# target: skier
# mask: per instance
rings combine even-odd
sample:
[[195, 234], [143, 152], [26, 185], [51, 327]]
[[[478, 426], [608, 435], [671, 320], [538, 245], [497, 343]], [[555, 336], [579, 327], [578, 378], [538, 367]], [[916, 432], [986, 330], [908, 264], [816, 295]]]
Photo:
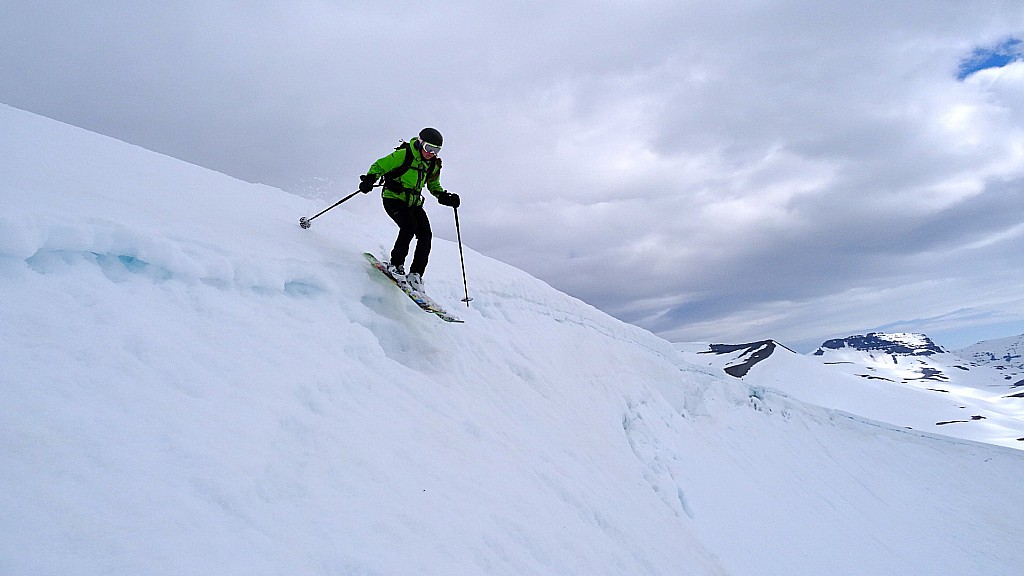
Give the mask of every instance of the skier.
[[[384, 209], [400, 229], [388, 261], [383, 263], [393, 277], [401, 282], [403, 275], [410, 288], [417, 292], [423, 292], [422, 277], [428, 262], [432, 235], [428, 218], [423, 206], [422, 190], [425, 185], [441, 205], [458, 208], [460, 204], [459, 195], [445, 191], [440, 183], [441, 160], [438, 156], [443, 142], [441, 132], [428, 126], [409, 142], [404, 142], [391, 153], [374, 162], [366, 174], [360, 177], [359, 191], [367, 194], [379, 180], [383, 178], [382, 200]], [[407, 276], [403, 267], [414, 236], [416, 240], [415, 252]]]

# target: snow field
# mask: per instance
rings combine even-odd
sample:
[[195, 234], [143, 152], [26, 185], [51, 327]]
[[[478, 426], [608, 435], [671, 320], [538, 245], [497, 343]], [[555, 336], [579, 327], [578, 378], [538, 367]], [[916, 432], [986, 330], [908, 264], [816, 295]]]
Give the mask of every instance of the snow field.
[[0, 243], [0, 522], [0, 574], [495, 574], [665, 574], [1015, 574], [1024, 559], [1016, 540], [1024, 522], [1024, 459], [1018, 451], [915, 434], [804, 404], [770, 390], [749, 387], [687, 362], [672, 344], [604, 314], [466, 246], [472, 305], [465, 308], [458, 248], [437, 237], [426, 282], [429, 293], [467, 322], [449, 325], [420, 310], [363, 261], [361, 251], [382, 252], [394, 237], [387, 217], [357, 218], [342, 205], [302, 231], [296, 221], [324, 206], [267, 187], [243, 182], [9, 108], [0, 107], [0, 158], [5, 158]]

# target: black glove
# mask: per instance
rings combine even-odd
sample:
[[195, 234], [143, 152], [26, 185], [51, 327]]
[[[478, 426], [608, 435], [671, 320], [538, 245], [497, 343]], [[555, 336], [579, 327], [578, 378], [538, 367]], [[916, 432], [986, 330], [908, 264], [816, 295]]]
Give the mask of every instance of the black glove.
[[377, 180], [377, 176], [368, 174], [360, 176], [360, 183], [358, 189], [365, 194], [370, 192], [375, 184]]
[[438, 196], [438, 202], [442, 205], [457, 208], [460, 206], [460, 198], [457, 194], [449, 193], [446, 191], [442, 191]]

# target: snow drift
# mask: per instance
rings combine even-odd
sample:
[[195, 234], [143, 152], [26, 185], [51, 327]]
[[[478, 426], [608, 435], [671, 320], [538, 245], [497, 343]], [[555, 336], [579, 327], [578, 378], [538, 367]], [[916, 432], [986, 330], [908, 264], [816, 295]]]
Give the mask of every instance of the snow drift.
[[[814, 407], [693, 365], [672, 345], [636, 327], [625, 325], [517, 270], [466, 249], [474, 307], [458, 309], [467, 324], [451, 326], [418, 309], [361, 260], [362, 250], [382, 251], [394, 234], [387, 218], [358, 219], [342, 206], [303, 231], [296, 220], [323, 207], [271, 188], [247, 183], [11, 108], [0, 105], [0, 200], [0, 407], [0, 574], [325, 574], [336, 575], [667, 574], [1016, 574], [1024, 558], [1018, 535], [1024, 527], [1024, 459], [1017, 451], [907, 431]], [[431, 295], [455, 310], [462, 290], [456, 246], [437, 239], [426, 281]]]

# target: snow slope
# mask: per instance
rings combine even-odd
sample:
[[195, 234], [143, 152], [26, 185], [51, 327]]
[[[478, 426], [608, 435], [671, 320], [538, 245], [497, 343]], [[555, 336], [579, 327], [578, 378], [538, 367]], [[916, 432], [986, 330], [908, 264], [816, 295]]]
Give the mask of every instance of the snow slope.
[[0, 344], [0, 575], [155, 574], [495, 575], [696, 574], [1017, 574], [1024, 558], [1018, 535], [1024, 527], [1024, 457], [1018, 451], [905, 431], [807, 405], [690, 364], [672, 345], [466, 247], [473, 308], [463, 307], [457, 246], [437, 238], [426, 284], [431, 293], [466, 319], [466, 325], [449, 325], [420, 310], [361, 260], [362, 250], [382, 251], [394, 235], [387, 218], [358, 219], [342, 205], [302, 231], [296, 221], [324, 206], [263, 186], [249, 184], [0, 104]]

